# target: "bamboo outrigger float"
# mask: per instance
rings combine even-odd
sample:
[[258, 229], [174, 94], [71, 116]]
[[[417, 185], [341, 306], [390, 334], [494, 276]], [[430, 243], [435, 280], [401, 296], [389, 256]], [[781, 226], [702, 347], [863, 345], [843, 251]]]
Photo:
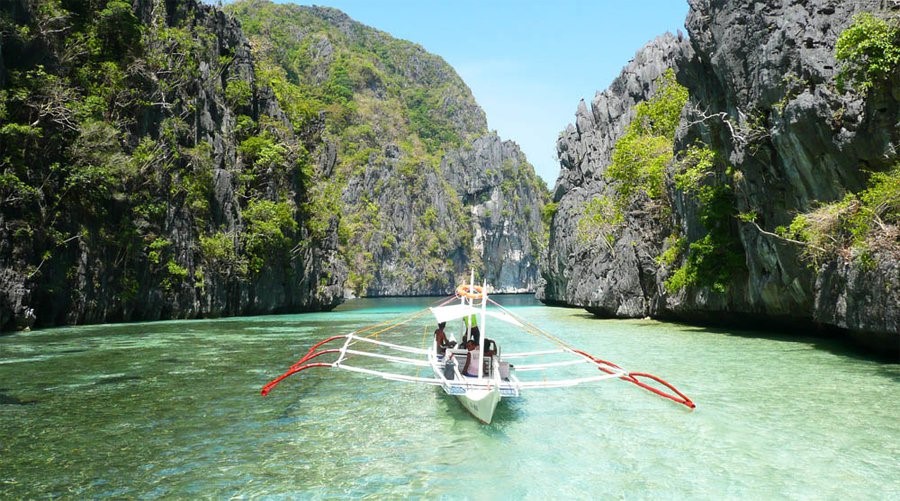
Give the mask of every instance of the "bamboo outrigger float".
[[[466, 410], [483, 423], [490, 424], [496, 407], [503, 398], [517, 398], [526, 390], [566, 387], [612, 379], [624, 380], [692, 409], [696, 406], [687, 396], [659, 377], [641, 372], [628, 372], [617, 365], [571, 347], [559, 339], [520, 319], [488, 297], [487, 286], [475, 286], [471, 280], [469, 285], [461, 285], [454, 295], [441, 301], [439, 305], [421, 311], [395, 322], [375, 325], [347, 334], [333, 336], [316, 343], [304, 356], [281, 375], [264, 386], [260, 392], [264, 397], [285, 378], [311, 368], [330, 367], [390, 380], [439, 386], [446, 394], [455, 396]], [[457, 344], [454, 334], [449, 334], [450, 348], [442, 349], [433, 338], [429, 347], [418, 348], [377, 339], [380, 335], [404, 325], [428, 312], [432, 314], [436, 323], [464, 320], [463, 338], [476, 339], [479, 357]], [[502, 353], [496, 342], [487, 337], [486, 322], [495, 320], [544, 338], [556, 345], [554, 349], [514, 353]], [[394, 372], [348, 362], [356, 360], [374, 360], [391, 365], [417, 369], [415, 373]], [[587, 372], [570, 377], [547, 377], [553, 371], [577, 367], [599, 370], [600, 374]], [[470, 358], [483, 362], [474, 364], [477, 372], [466, 375], [463, 370]], [[331, 355], [336, 358], [331, 362], [313, 361], [324, 355]], [[344, 340], [340, 348], [322, 348], [339, 340]], [[434, 375], [426, 376], [419, 373], [429, 367]], [[652, 385], [640, 379], [651, 380], [659, 385]], [[536, 373], [539, 377], [527, 377]]]

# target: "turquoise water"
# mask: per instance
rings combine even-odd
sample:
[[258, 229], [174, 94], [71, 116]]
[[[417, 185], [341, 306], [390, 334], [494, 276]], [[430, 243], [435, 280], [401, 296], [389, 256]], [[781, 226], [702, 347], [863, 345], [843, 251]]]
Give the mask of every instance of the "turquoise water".
[[[679, 387], [698, 404], [694, 412], [617, 380], [573, 388], [533, 391], [521, 399], [502, 402], [490, 426], [479, 424], [455, 401], [433, 387], [384, 381], [341, 371], [317, 369], [286, 380], [267, 397], [259, 397], [259, 388], [302, 356], [315, 340], [417, 310], [431, 299], [356, 300], [331, 313], [51, 329], [0, 337], [0, 498], [366, 498], [581, 499], [605, 497], [637, 499], [900, 499], [900, 365], [878, 363], [824, 340], [692, 327], [651, 321], [601, 321], [580, 310], [543, 307], [528, 297], [505, 297], [511, 310], [588, 352], [632, 370], [656, 373]], [[405, 342], [420, 343], [430, 326], [413, 325]], [[505, 350], [516, 350], [514, 340], [500, 339]]]

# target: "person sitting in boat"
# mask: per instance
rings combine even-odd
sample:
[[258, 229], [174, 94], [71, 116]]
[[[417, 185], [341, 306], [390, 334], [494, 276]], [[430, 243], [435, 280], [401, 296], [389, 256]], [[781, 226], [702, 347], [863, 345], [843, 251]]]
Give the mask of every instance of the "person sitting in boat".
[[447, 348], [452, 348], [456, 346], [455, 341], [449, 341], [444, 331], [446, 322], [440, 322], [434, 333], [438, 359], [442, 359], [444, 357]]
[[480, 332], [478, 326], [473, 326], [470, 330], [470, 338], [477, 344], [481, 343], [480, 342]]
[[478, 377], [478, 368], [481, 361], [481, 355], [479, 352], [479, 345], [474, 340], [469, 339], [466, 345], [467, 353], [466, 362], [462, 370], [463, 375], [470, 377]]
[[484, 355], [487, 357], [491, 357], [497, 355], [499, 352], [499, 348], [494, 340], [486, 337], [484, 347]]
[[474, 325], [467, 333], [463, 335], [462, 341], [459, 346], [466, 346], [469, 340], [473, 340], [476, 344], [480, 344], [480, 332], [478, 327]]
[[466, 340], [474, 337], [477, 344], [478, 338], [477, 315], [473, 314], [462, 318], [463, 319], [465, 330], [464, 340]]

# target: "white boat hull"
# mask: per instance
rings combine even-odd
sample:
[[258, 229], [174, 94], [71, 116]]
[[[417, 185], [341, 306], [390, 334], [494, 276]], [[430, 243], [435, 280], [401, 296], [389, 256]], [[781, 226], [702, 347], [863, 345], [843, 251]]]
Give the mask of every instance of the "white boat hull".
[[501, 399], [501, 395], [499, 389], [495, 387], [490, 389], [476, 389], [468, 390], [465, 394], [457, 395], [457, 398], [465, 409], [471, 413], [477, 419], [486, 424], [490, 424], [495, 410]]

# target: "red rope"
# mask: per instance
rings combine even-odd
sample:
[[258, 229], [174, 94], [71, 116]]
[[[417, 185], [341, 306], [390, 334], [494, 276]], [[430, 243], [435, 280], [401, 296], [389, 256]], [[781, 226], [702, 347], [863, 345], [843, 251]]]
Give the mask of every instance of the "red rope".
[[[602, 364], [622, 370], [624, 369], [613, 363], [593, 356], [581, 350], [574, 349], [573, 352], [580, 354], [589, 358], [593, 361], [598, 364]], [[609, 370], [602, 367], [597, 367], [603, 370], [609, 374], [612, 374], [614, 371]]]
[[323, 354], [340, 352], [341, 350], [337, 348], [332, 349], [328, 349], [319, 351], [314, 353], [310, 352], [297, 362], [290, 367], [289, 370], [298, 367], [302, 365], [308, 361], [313, 359]]
[[348, 335], [336, 335], [323, 340], [319, 342], [312, 346], [304, 357], [303, 357], [290, 368], [293, 368], [301, 365], [308, 360], [317, 356], [312, 354], [322, 345], [337, 339], [344, 338]]

